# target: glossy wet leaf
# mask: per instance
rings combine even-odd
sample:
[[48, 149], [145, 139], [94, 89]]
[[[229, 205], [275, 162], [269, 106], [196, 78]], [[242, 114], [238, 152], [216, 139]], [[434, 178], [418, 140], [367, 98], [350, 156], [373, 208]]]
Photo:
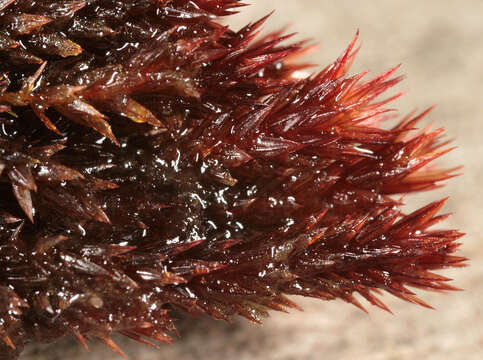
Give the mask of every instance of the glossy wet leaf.
[[325, 300], [339, 299], [365, 310], [366, 303], [390, 311], [379, 297], [382, 291], [427, 308], [431, 306], [415, 295], [411, 288], [441, 291], [457, 290], [436, 270], [464, 266], [466, 260], [456, 254], [462, 232], [434, 228], [448, 216], [440, 213], [445, 201], [437, 201], [405, 215], [400, 195], [440, 187], [444, 181], [458, 174], [459, 169], [437, 168], [433, 162], [451, 150], [440, 129], [418, 128], [429, 111], [408, 115], [393, 125], [379, 125], [387, 117], [388, 105], [401, 94], [384, 94], [401, 80], [397, 66], [373, 78], [366, 73], [349, 75], [357, 51], [358, 35], [336, 60], [318, 73], [302, 78], [295, 73], [308, 67], [293, 61], [311, 46], [305, 42], [293, 43], [282, 31], [259, 35], [267, 16], [235, 32], [216, 18], [234, 13], [244, 4], [237, 0], [208, 0], [116, 1], [0, 0], [0, 359], [16, 359], [27, 342], [50, 342], [69, 334], [85, 348], [95, 337], [121, 356], [125, 355], [110, 337], [115, 331], [149, 346], [154, 341], [170, 343], [177, 332], [170, 314], [173, 309], [229, 320], [237, 314], [259, 324], [270, 312], [299, 308], [287, 295], [307, 296]]

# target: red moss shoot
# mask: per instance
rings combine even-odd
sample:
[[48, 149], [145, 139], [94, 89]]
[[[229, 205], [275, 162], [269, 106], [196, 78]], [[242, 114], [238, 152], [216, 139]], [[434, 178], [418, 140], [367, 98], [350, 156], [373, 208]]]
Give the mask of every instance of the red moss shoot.
[[238, 0], [75, 0], [0, 0], [0, 359], [16, 359], [27, 342], [51, 342], [70, 334], [87, 348], [87, 341], [97, 338], [122, 355], [109, 335], [117, 332], [147, 344], [150, 339], [168, 343], [176, 332], [170, 311], [174, 309], [207, 314], [216, 319], [228, 319], [237, 314], [260, 323], [270, 309], [281, 311], [297, 307], [286, 295], [300, 295], [328, 300], [341, 299], [363, 308], [353, 295], [357, 293], [373, 305], [389, 310], [378, 297], [381, 289], [406, 301], [429, 306], [408, 289], [455, 290], [433, 270], [462, 266], [465, 259], [454, 255], [461, 232], [429, 229], [447, 216], [438, 214], [444, 199], [404, 215], [399, 195], [433, 189], [455, 174], [456, 169], [440, 170], [428, 164], [449, 151], [441, 130], [413, 131], [426, 113], [406, 117], [389, 130], [377, 125], [388, 117], [386, 104], [400, 95], [381, 99], [381, 94], [400, 81], [395, 68], [367, 81], [366, 74], [346, 75], [356, 53], [357, 37], [334, 63], [306, 79], [297, 79], [293, 73], [307, 67], [293, 61], [307, 49], [305, 42], [285, 45], [286, 36], [279, 32], [258, 36], [265, 17], [236, 32], [219, 23], [219, 17], [229, 15], [242, 5]]

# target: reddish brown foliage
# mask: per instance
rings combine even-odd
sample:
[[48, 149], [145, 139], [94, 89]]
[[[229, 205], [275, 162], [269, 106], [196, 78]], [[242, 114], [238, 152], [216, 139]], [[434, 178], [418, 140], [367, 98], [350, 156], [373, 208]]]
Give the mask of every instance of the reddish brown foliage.
[[387, 103], [399, 95], [382, 100], [379, 95], [400, 81], [395, 68], [371, 80], [363, 80], [364, 75], [346, 75], [355, 54], [356, 38], [338, 60], [316, 75], [298, 81], [292, 74], [304, 67], [292, 61], [305, 50], [304, 43], [285, 45], [282, 33], [257, 36], [265, 18], [236, 32], [216, 22], [216, 17], [230, 14], [242, 4], [238, 0], [54, 1], [0, 1], [0, 245], [0, 358], [14, 359], [27, 341], [50, 342], [69, 333], [85, 346], [87, 339], [95, 337], [122, 354], [109, 337], [115, 331], [145, 343], [145, 337], [168, 343], [175, 328], [168, 312], [174, 308], [227, 320], [236, 313], [259, 323], [269, 309], [282, 310], [297, 306], [284, 296], [293, 294], [328, 299], [340, 298], [362, 307], [352, 294], [359, 292], [369, 303], [388, 310], [376, 296], [381, 289], [408, 301], [428, 306], [407, 287], [452, 291], [447, 278], [434, 274], [432, 270], [463, 265], [464, 258], [455, 256], [459, 231], [429, 229], [446, 217], [437, 213], [445, 201], [437, 201], [407, 216], [400, 211], [401, 202], [393, 195], [432, 189], [455, 174], [456, 169], [438, 170], [427, 164], [449, 151], [439, 131], [412, 131], [424, 114], [406, 117], [391, 129], [379, 128]]

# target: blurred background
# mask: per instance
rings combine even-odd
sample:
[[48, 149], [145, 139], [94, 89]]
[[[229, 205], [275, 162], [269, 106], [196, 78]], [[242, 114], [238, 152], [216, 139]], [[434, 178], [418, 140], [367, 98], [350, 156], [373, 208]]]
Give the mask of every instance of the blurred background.
[[[162, 345], [160, 350], [151, 349], [118, 337], [116, 340], [132, 360], [222, 360], [357, 359], [361, 360], [434, 359], [483, 359], [483, 248], [482, 237], [483, 199], [482, 195], [483, 177], [483, 0], [450, 1], [432, 0], [419, 1], [355, 0], [246, 0], [253, 5], [241, 9], [241, 14], [226, 20], [236, 29], [276, 9], [264, 28], [268, 31], [289, 25], [288, 32], [298, 32], [297, 39], [310, 38], [319, 42], [319, 48], [308, 56], [308, 62], [325, 65], [337, 58], [359, 29], [362, 48], [353, 67], [353, 73], [368, 70], [374, 75], [402, 62], [400, 73], [408, 76], [393, 92], [406, 90], [405, 96], [393, 104], [403, 114], [415, 109], [421, 110], [435, 103], [438, 107], [426, 118], [438, 127], [443, 126], [459, 148], [439, 161], [446, 167], [464, 164], [464, 176], [449, 181], [445, 189], [410, 197], [411, 208], [450, 195], [450, 199], [443, 210], [456, 213], [444, 226], [459, 229], [467, 233], [460, 254], [470, 258], [469, 267], [444, 273], [456, 280], [452, 283], [465, 291], [446, 294], [423, 293], [422, 298], [437, 309], [429, 310], [397, 300], [387, 295], [383, 299], [395, 315], [368, 306], [369, 315], [341, 301], [323, 302], [303, 298], [295, 299], [306, 311], [287, 314], [273, 314], [262, 327], [238, 318], [231, 324], [204, 319], [197, 321], [180, 320], [180, 329], [183, 337], [170, 346]], [[93, 343], [88, 354], [71, 340], [67, 339], [54, 345], [28, 348], [22, 358], [26, 360], [95, 359], [111, 360], [120, 358], [101, 345]]]

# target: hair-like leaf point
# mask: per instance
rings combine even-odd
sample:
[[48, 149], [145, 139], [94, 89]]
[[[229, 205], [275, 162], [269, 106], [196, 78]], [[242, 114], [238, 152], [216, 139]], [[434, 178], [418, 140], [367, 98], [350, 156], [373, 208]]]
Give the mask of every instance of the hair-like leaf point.
[[397, 66], [369, 80], [367, 73], [348, 75], [358, 49], [358, 33], [338, 59], [318, 73], [304, 77], [296, 76], [309, 65], [294, 62], [311, 47], [307, 42], [286, 44], [290, 36], [281, 31], [260, 35], [267, 16], [236, 31], [218, 22], [217, 17], [235, 13], [243, 4], [237, 0], [59, 1], [0, 0], [0, 359], [16, 359], [28, 342], [51, 342], [65, 335], [73, 336], [86, 350], [91, 339], [98, 339], [121, 356], [126, 356], [110, 337], [115, 332], [154, 347], [156, 342], [170, 343], [177, 333], [171, 309], [227, 320], [238, 314], [258, 324], [273, 310], [300, 309], [287, 295], [302, 295], [326, 300], [341, 299], [366, 311], [357, 294], [376, 307], [390, 311], [378, 296], [384, 291], [409, 302], [430, 307], [410, 290], [457, 291], [436, 270], [464, 266], [466, 259], [456, 254], [462, 232], [433, 228], [449, 216], [439, 213], [446, 200], [436, 201], [409, 214], [402, 213], [404, 195], [434, 189], [458, 174], [460, 168], [441, 169], [432, 164], [451, 149], [442, 129], [416, 128], [431, 109], [404, 117], [391, 128], [380, 123], [396, 117], [389, 106], [401, 93], [383, 95], [401, 80]]

